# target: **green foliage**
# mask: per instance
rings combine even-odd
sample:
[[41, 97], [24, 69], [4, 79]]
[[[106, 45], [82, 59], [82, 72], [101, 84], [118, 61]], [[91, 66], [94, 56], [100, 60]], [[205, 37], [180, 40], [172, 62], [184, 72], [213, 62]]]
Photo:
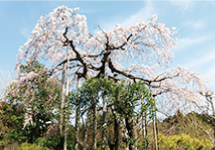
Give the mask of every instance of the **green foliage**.
[[185, 115], [182, 114], [180, 110], [178, 110], [175, 114], [174, 116], [170, 116], [158, 124], [159, 132], [166, 136], [171, 135], [176, 135], [182, 133], [189, 134], [191, 137], [200, 139], [206, 139], [210, 140], [207, 134], [200, 128], [195, 124], [197, 124], [201, 126], [203, 128], [207, 130], [207, 131], [212, 130], [213, 126], [208, 122], [207, 117], [202, 114], [199, 114], [195, 112], [192, 112]]
[[[19, 94], [15, 96], [9, 95], [8, 98], [9, 102], [18, 101], [17, 104], [10, 105], [6, 103], [1, 103], [0, 108], [0, 145], [12, 144], [17, 142], [21, 145], [19, 150], [51, 150], [62, 149], [63, 145], [63, 138], [55, 134], [54, 136], [45, 136], [48, 126], [45, 122], [58, 118], [58, 115], [55, 115], [51, 112], [55, 109], [58, 109], [59, 105], [61, 89], [56, 81], [47, 82], [49, 76], [46, 74], [39, 78], [35, 78], [35, 84], [30, 84], [31, 88], [37, 89], [34, 92], [34, 100], [29, 103], [27, 108], [25, 97], [21, 97], [27, 89], [27, 87], [21, 87]], [[83, 115], [86, 111], [91, 110], [94, 105], [98, 105], [99, 100], [105, 96], [109, 105], [110, 103], [117, 115], [109, 114], [107, 123], [109, 127], [114, 124], [115, 119], [126, 119], [130, 130], [128, 134], [129, 137], [127, 142], [134, 148], [143, 149], [143, 140], [150, 141], [150, 137], [144, 137], [146, 138], [139, 141], [137, 137], [133, 137], [131, 132], [132, 128], [136, 128], [137, 122], [143, 112], [148, 117], [144, 119], [151, 120], [154, 116], [154, 112], [158, 110], [155, 105], [155, 100], [151, 95], [151, 91], [142, 82], [130, 83], [123, 81], [116, 83], [112, 80], [105, 79], [101, 77], [102, 78], [90, 78], [84, 82], [78, 92], [71, 92], [67, 98], [69, 104], [67, 109], [71, 110], [75, 106], [79, 104]], [[159, 135], [159, 145], [160, 149], [169, 149], [180, 150], [184, 149], [193, 150], [208, 149], [212, 148], [211, 141], [207, 140], [204, 132], [199, 129], [192, 124], [193, 121], [200, 123], [205, 128], [211, 127], [211, 123], [207, 119], [204, 114], [197, 114], [193, 112], [188, 114], [185, 116], [178, 110], [175, 115], [170, 117], [159, 123]], [[21, 66], [21, 72], [24, 73], [34, 71], [39, 71], [45, 67], [37, 62], [33, 62], [33, 66], [31, 65]], [[68, 137], [68, 150], [73, 150], [75, 141], [74, 128], [73, 126], [69, 126]], [[31, 114], [33, 119], [32, 123], [29, 123], [23, 130], [24, 114], [31, 109]], [[53, 99], [48, 106], [46, 102], [50, 100], [50, 94], [51, 94]], [[98, 139], [98, 150], [101, 146], [101, 139]], [[120, 147], [124, 146], [121, 139]], [[97, 122], [101, 122], [100, 118]], [[110, 137], [114, 138], [114, 134]], [[151, 124], [147, 127], [150, 128]]]
[[[20, 150], [25, 149], [29, 150], [31, 149], [36, 150], [34, 149], [49, 150], [61, 150], [63, 146], [63, 137], [62, 137], [59, 135], [53, 135], [55, 136], [44, 137], [40, 137], [36, 139], [34, 143], [25, 143], [27, 142], [21, 144]], [[67, 147], [68, 150], [74, 150], [74, 145], [75, 141], [74, 134], [74, 127], [70, 125], [68, 125], [68, 129], [67, 136], [68, 136]]]
[[[22, 74], [29, 73], [33, 71], [36, 72], [41, 72], [41, 74], [40, 76], [33, 79], [33, 81], [29, 83], [30, 85], [30, 89], [29, 87], [27, 88], [28, 85], [21, 87], [20, 88], [19, 96], [23, 95], [26, 91], [26, 90], [30, 91], [29, 90], [33, 91], [31, 95], [30, 94], [31, 97], [22, 97], [18, 97], [19, 99], [21, 102], [24, 101], [26, 103], [26, 99], [31, 99], [31, 98], [32, 96], [33, 100], [27, 101], [27, 102], [33, 109], [34, 110], [42, 114], [46, 115], [50, 115], [51, 114], [47, 114], [50, 112], [58, 106], [60, 99], [60, 97], [61, 87], [60, 87], [58, 82], [54, 79], [50, 79], [48, 74], [45, 72], [44, 74], [43, 71], [46, 70], [43, 65], [38, 62], [38, 61], [34, 61], [30, 63], [29, 62], [26, 66], [22, 65], [20, 67], [20, 74]], [[13, 98], [17, 98], [17, 97], [13, 97]]]
[[191, 138], [189, 135], [182, 133], [178, 135], [169, 136], [169, 137], [159, 134], [159, 145], [160, 149], [178, 150], [185, 150], [183, 149], [191, 150], [210, 149], [212, 148], [212, 144], [211, 143], [209, 140], [205, 139], [200, 140], [196, 138]]
[[[115, 104], [116, 109], [119, 114], [121, 118], [125, 118], [128, 116], [134, 117], [145, 112], [147, 113], [147, 116], [153, 117], [154, 112], [155, 110], [155, 106], [154, 99], [152, 98], [150, 90], [146, 87], [144, 83], [140, 82], [134, 83], [128, 83], [122, 82], [122, 83], [116, 86], [116, 89], [113, 96], [115, 99], [114, 101], [116, 105]], [[139, 109], [135, 109], [139, 107], [141, 108]]]
[[[155, 105], [154, 99], [152, 98], [150, 90], [146, 87], [144, 83], [140, 82], [128, 83], [124, 81], [118, 82], [120, 83], [116, 83], [112, 80], [110, 80], [100, 77], [102, 78], [90, 78], [86, 80], [80, 89], [78, 95], [77, 93], [70, 96], [70, 99], [73, 99], [75, 105], [79, 105], [84, 111], [88, 108], [92, 108], [96, 104], [97, 106], [100, 99], [106, 97], [109, 106], [113, 107], [114, 111], [116, 112], [116, 116], [109, 115], [107, 124], [110, 126], [114, 123], [114, 119], [125, 119], [127, 123], [129, 123], [128, 127], [129, 131], [128, 136], [130, 137], [127, 142], [134, 147], [140, 148], [141, 144], [137, 138], [132, 136], [133, 129], [134, 129], [138, 118], [144, 111], [147, 115], [147, 116], [152, 118], [156, 110]], [[98, 124], [102, 124], [102, 120], [98, 119]]]
[[[39, 62], [35, 61], [22, 66], [21, 64], [20, 71], [21, 74], [25, 74], [33, 71], [37, 72], [42, 75], [38, 77], [35, 77], [32, 81], [28, 81], [27, 85], [17, 86], [14, 82], [9, 88], [13, 87], [15, 91], [18, 90], [14, 88], [19, 87], [19, 92], [14, 95], [12, 89], [7, 97], [8, 103], [9, 101], [12, 107], [7, 107], [7, 111], [10, 111], [10, 115], [8, 114], [3, 117], [6, 120], [10, 119], [13, 125], [9, 122], [5, 125], [10, 128], [11, 132], [8, 132], [4, 138], [12, 140], [19, 141], [19, 143], [23, 142], [34, 143], [36, 140], [38, 138], [45, 135], [48, 126], [47, 122], [52, 120], [57, 117], [52, 113], [54, 109], [58, 108], [60, 97], [60, 93], [61, 91], [57, 81], [50, 79], [48, 74], [44, 73], [45, 68]], [[23, 128], [24, 119], [25, 113], [32, 117], [32, 121], [26, 125], [24, 129]], [[17, 106], [15, 105], [22, 105], [22, 113], [20, 113], [16, 110]], [[18, 104], [12, 104], [15, 100]], [[26, 93], [30, 93], [27, 96]]]
[[50, 150], [46, 147], [44, 147], [35, 143], [32, 144], [28, 143], [23, 143], [20, 145], [22, 146], [17, 149], [20, 150]]
[[[4, 145], [6, 147], [14, 145], [14, 143], [20, 143], [27, 139], [27, 137], [25, 135], [26, 132], [22, 130], [24, 120], [24, 116], [25, 110], [23, 105], [19, 104], [14, 105], [10, 105], [5, 102], [0, 102], [0, 145]], [[24, 135], [22, 136], [18, 136], [20, 135]]]
[[[146, 112], [147, 110], [148, 114], [152, 116], [154, 114], [152, 110], [153, 110], [155, 106], [154, 101], [149, 90], [145, 85], [145, 84], [141, 82], [133, 83], [126, 83], [125, 81], [119, 82], [121, 83], [116, 83], [112, 80], [110, 80], [102, 78], [96, 79], [98, 78], [88, 78], [90, 79], [86, 80], [79, 91], [79, 95], [73, 93], [70, 95], [70, 99], [73, 99], [73, 104], [78, 104], [75, 102], [79, 102], [80, 107], [88, 107], [94, 102], [98, 103], [99, 99], [105, 96], [106, 96], [109, 103], [114, 103], [114, 107], [122, 119], [126, 117], [126, 115], [133, 116], [135, 116], [140, 113], [136, 111], [135, 108], [141, 105], [141, 110], [141, 111]], [[144, 104], [142, 104], [142, 106], [140, 101], [144, 98]]]

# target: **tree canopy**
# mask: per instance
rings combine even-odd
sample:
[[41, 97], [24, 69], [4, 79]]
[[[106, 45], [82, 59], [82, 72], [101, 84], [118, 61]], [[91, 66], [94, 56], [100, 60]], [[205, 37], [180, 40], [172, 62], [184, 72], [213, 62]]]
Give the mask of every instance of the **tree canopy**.
[[[77, 13], [80, 8], [71, 9], [64, 6], [60, 6], [47, 15], [41, 17], [32, 32], [30, 37], [26, 43], [20, 47], [19, 52], [17, 67], [23, 62], [24, 63], [39, 59], [43, 61], [48, 61], [50, 65], [49, 70], [45, 71], [51, 76], [58, 76], [62, 68], [62, 64], [66, 63], [68, 55], [70, 72], [70, 83], [72, 87], [77, 81], [77, 76], [85, 78], [92, 77], [98, 77], [106, 72], [107, 76], [116, 80], [123, 79], [134, 82], [140, 80], [142, 81], [151, 88], [153, 96], [160, 95], [171, 103], [173, 100], [182, 106], [181, 102], [185, 99], [190, 100], [201, 101], [198, 94], [195, 90], [202, 91], [206, 91], [205, 81], [199, 74], [180, 67], [176, 68], [168, 69], [168, 65], [172, 61], [174, 56], [170, 49], [175, 44], [174, 40], [177, 32], [175, 28], [166, 27], [164, 23], [157, 22], [157, 16], [153, 15], [151, 20], [147, 21], [140, 20], [140, 21], [127, 27], [123, 27], [116, 24], [116, 26], [113, 30], [107, 31], [99, 27], [99, 31], [94, 34], [89, 32], [87, 26], [86, 17]], [[19, 83], [41, 75], [39, 72], [31, 72], [18, 80]], [[160, 68], [163, 68], [164, 72], [159, 72]]]
[[[91, 116], [93, 119], [93, 149], [96, 149], [97, 143], [97, 126], [99, 114], [96, 112], [102, 110], [103, 115], [102, 126], [102, 150], [106, 149], [107, 117], [113, 118], [114, 124], [114, 138], [112, 141], [108, 139], [110, 149], [114, 145], [118, 145], [119, 137], [119, 131], [121, 128], [122, 138], [125, 143], [125, 149], [133, 150], [139, 148], [141, 143], [138, 139], [141, 135], [144, 142], [144, 148], [148, 147], [149, 142], [147, 134], [147, 129], [148, 121], [152, 121], [155, 145], [157, 150], [157, 119], [157, 110], [161, 111], [165, 114], [169, 110], [169, 115], [185, 105], [190, 106], [197, 104], [205, 105], [206, 104], [199, 91], [203, 92], [207, 91], [206, 82], [199, 74], [180, 67], [170, 69], [169, 65], [173, 60], [174, 56], [170, 49], [174, 46], [177, 33], [177, 29], [173, 27], [168, 27], [163, 23], [157, 22], [157, 14], [153, 15], [151, 19], [147, 21], [140, 20], [136, 23], [126, 27], [121, 26], [117, 24], [113, 30], [106, 30], [98, 26], [98, 32], [92, 33], [88, 30], [86, 16], [82, 15], [78, 13], [79, 8], [71, 9], [65, 6], [59, 6], [47, 15], [41, 16], [31, 33], [30, 37], [24, 45], [19, 48], [17, 68], [19, 72], [18, 76], [8, 89], [4, 100], [13, 102], [20, 101], [24, 102], [27, 109], [28, 115], [25, 119], [25, 125], [31, 122], [37, 122], [36, 130], [38, 134], [43, 125], [41, 125], [41, 120], [44, 119], [43, 124], [47, 121], [45, 117], [50, 114], [53, 115], [53, 110], [58, 110], [59, 118], [60, 138], [64, 137], [64, 149], [67, 148], [66, 142], [67, 138], [68, 106], [72, 106], [76, 109], [75, 140], [75, 149], [86, 148], [89, 122]], [[82, 141], [79, 135], [80, 117], [87, 112], [85, 130]], [[142, 125], [141, 134], [135, 129], [140, 126], [140, 121]], [[80, 86], [81, 78], [85, 80], [81, 88]], [[186, 135], [180, 135], [183, 141]], [[102, 98], [104, 103], [99, 104]], [[42, 65], [38, 62], [42, 62], [46, 65]], [[22, 146], [29, 146], [27, 143]], [[43, 117], [38, 119], [38, 115]], [[166, 137], [161, 137], [165, 140]], [[118, 146], [114, 148], [117, 150]]]

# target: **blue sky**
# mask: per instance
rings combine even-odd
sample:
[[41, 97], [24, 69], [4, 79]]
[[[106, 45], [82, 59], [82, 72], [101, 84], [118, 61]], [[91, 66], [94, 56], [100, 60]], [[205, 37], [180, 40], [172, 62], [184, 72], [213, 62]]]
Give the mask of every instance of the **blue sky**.
[[157, 14], [159, 22], [165, 23], [169, 27], [175, 27], [179, 29], [177, 37], [176, 46], [170, 50], [176, 55], [174, 61], [170, 67], [175, 67], [179, 65], [192, 71], [201, 73], [202, 76], [210, 80], [210, 88], [215, 91], [215, 33], [215, 2], [211, 1], [175, 1], [171, 0], [169, 1], [111, 1], [67, 1], [63, 2], [59, 1], [1, 1], [0, 6], [0, 70], [7, 70], [8, 66], [15, 68], [16, 60], [16, 55], [17, 57], [19, 47], [25, 43], [32, 30], [35, 26], [40, 16], [50, 13], [55, 8], [59, 6], [64, 5], [71, 8], [80, 7], [79, 13], [86, 15], [89, 29], [92, 32], [97, 30], [98, 25], [102, 28], [107, 30], [113, 28], [116, 23], [125, 26], [135, 23], [141, 18], [144, 20], [148, 20], [153, 14]]

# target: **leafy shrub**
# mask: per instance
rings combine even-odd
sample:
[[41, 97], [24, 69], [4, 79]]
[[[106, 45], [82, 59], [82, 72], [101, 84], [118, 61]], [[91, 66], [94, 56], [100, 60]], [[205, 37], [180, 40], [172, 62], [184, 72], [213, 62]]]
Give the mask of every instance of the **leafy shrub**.
[[183, 149], [192, 150], [197, 150], [210, 149], [212, 148], [212, 144], [209, 140], [205, 139], [200, 140], [196, 138], [193, 138], [186, 134], [182, 133], [181, 134], [170, 136], [168, 136], [168, 137], [161, 134], [159, 134], [159, 145], [160, 149], [179, 150], [185, 150]]
[[20, 150], [50, 150], [46, 147], [45, 147], [38, 145], [35, 143], [32, 144], [28, 143], [22, 143], [20, 148], [17, 149]]

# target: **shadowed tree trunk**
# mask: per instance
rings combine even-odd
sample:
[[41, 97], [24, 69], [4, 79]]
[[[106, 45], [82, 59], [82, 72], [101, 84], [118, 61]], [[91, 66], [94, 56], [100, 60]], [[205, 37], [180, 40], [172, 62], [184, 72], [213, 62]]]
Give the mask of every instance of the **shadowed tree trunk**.
[[126, 126], [126, 122], [124, 118], [123, 120], [122, 128], [122, 132], [123, 142], [127, 143], [126, 144], [126, 146], [125, 150], [129, 150], [129, 145], [128, 141], [129, 139], [128, 132]]
[[125, 118], [126, 127], [128, 132], [129, 139], [127, 139], [128, 144], [129, 146], [129, 150], [136, 150], [135, 141], [136, 143], [137, 137], [137, 133], [135, 128], [135, 124], [133, 118], [134, 117], [128, 116], [130, 117]]
[[96, 137], [97, 133], [97, 112], [96, 103], [96, 99], [94, 99], [93, 106], [93, 150], [96, 150], [97, 148], [97, 141]]
[[64, 112], [65, 102], [65, 74], [66, 66], [64, 62], [63, 66], [62, 79], [62, 87], [61, 98], [60, 113], [60, 124], [59, 126], [60, 130], [60, 134], [62, 138], [63, 136], [63, 131], [64, 117], [63, 110]]
[[[142, 110], [142, 115], [141, 113], [142, 117], [142, 133], [144, 144], [144, 145], [145, 150], [148, 146], [147, 133], [147, 116], [146, 112]], [[143, 107], [145, 105], [144, 98], [142, 98], [141, 103], [141, 107]]]
[[158, 135], [159, 131], [158, 128], [157, 115], [157, 111], [155, 111], [155, 116], [156, 126], [156, 130], [157, 142], [158, 150], [159, 150], [159, 141], [158, 143], [159, 139]]
[[116, 116], [116, 113], [115, 112], [113, 113], [114, 117], [114, 139], [115, 137], [114, 144], [115, 150], [118, 150], [119, 144], [119, 126], [120, 122], [118, 120]]
[[119, 127], [120, 123], [116, 115], [116, 114], [115, 110], [111, 107], [110, 106], [113, 115], [114, 121], [114, 135], [113, 139], [110, 139], [109, 137], [108, 142], [110, 150], [118, 150], [119, 144]]
[[[103, 102], [103, 118], [102, 133], [102, 150], [106, 150], [107, 140], [107, 99], [104, 93]], [[105, 78], [109, 78], [107, 76], [107, 72], [108, 66], [107, 62], [105, 62], [104, 75]]]
[[102, 150], [106, 150], [107, 138], [107, 106], [106, 97], [104, 97], [103, 100], [103, 118], [102, 133]]
[[[76, 142], [75, 146], [75, 150], [79, 150], [80, 139], [79, 132], [79, 127], [80, 113], [79, 115], [80, 111], [80, 107], [79, 102], [80, 104], [79, 99], [76, 103], [76, 115], [75, 130]], [[78, 77], [77, 90], [80, 88], [80, 77]]]
[[[67, 150], [67, 120], [68, 122], [67, 117], [67, 107], [68, 105], [66, 101], [65, 106], [66, 110], [65, 111], [65, 118], [64, 125], [65, 123], [64, 128], [64, 150]], [[66, 83], [66, 91], [65, 96], [67, 96], [69, 92], [69, 54], [67, 51], [67, 68]]]
[[87, 143], [88, 133], [88, 129], [90, 125], [90, 115], [88, 114], [90, 114], [88, 111], [87, 116], [85, 130], [84, 138], [83, 145], [83, 150], [87, 150]]
[[[158, 150], [157, 137], [156, 124], [156, 115], [155, 115], [153, 117], [153, 130], [154, 136], [155, 146], [155, 150]], [[155, 111], [154, 113], [155, 114]]]
[[144, 148], [147, 148], [148, 146], [147, 133], [147, 119], [146, 112], [143, 112], [142, 117], [142, 132], [144, 144]]

